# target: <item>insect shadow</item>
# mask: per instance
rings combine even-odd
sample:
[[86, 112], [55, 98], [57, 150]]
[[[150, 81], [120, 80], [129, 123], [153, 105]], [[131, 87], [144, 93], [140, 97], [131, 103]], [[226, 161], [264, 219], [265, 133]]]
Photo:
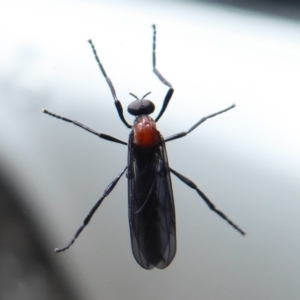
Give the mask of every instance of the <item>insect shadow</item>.
[[101, 203], [112, 191], [127, 169], [128, 187], [129, 225], [131, 237], [132, 252], [139, 265], [147, 270], [155, 267], [161, 269], [166, 268], [172, 261], [176, 252], [176, 238], [175, 211], [170, 172], [188, 186], [196, 191], [208, 206], [212, 210], [244, 236], [245, 233], [210, 201], [206, 195], [192, 181], [171, 168], [168, 161], [165, 143], [185, 136], [207, 120], [232, 109], [234, 105], [202, 118], [188, 130], [173, 135], [164, 139], [156, 127], [156, 123], [164, 113], [172, 97], [174, 90], [170, 82], [166, 80], [156, 67], [156, 26], [153, 24], [153, 40], [152, 57], [153, 71], [159, 80], [168, 87], [161, 109], [154, 121], [149, 115], [154, 112], [155, 107], [152, 101], [146, 99], [150, 92], [139, 98], [130, 92], [135, 99], [128, 107], [128, 112], [135, 117], [133, 125], [128, 124], [124, 117], [121, 103], [118, 99], [113, 85], [98, 57], [95, 47], [90, 39], [89, 40], [94, 56], [112, 94], [117, 111], [121, 120], [128, 128], [132, 129], [127, 143], [109, 135], [97, 132], [90, 128], [74, 120], [60, 116], [44, 109], [44, 113], [75, 125], [103, 139], [128, 146], [128, 161], [126, 166], [114, 180], [108, 185], [103, 194], [88, 214], [70, 242], [64, 248], [56, 248], [54, 252], [62, 252], [70, 248], [82, 231], [88, 224]]

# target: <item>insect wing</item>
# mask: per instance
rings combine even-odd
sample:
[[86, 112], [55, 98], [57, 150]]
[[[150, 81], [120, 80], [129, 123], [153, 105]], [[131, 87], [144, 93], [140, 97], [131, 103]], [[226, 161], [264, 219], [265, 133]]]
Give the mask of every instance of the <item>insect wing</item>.
[[128, 176], [129, 210], [129, 222], [133, 255], [140, 266], [146, 269], [151, 269], [155, 267], [161, 269], [166, 268], [172, 261], [176, 252], [176, 242], [175, 211], [171, 181], [165, 145], [163, 139], [160, 145], [148, 149], [137, 147], [132, 144], [132, 133], [129, 138], [128, 148]]

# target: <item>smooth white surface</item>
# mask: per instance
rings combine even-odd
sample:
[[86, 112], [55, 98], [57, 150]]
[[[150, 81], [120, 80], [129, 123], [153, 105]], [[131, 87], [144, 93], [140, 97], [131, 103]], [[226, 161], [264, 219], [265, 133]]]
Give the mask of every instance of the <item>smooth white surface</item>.
[[[151, 72], [152, 23], [156, 23], [158, 31], [157, 64], [159, 69], [175, 88], [174, 97], [158, 126], [164, 137], [185, 130], [202, 117], [235, 103], [237, 107], [231, 111], [208, 121], [184, 139], [167, 144], [171, 166], [194, 181], [218, 207], [247, 232], [247, 237], [243, 238], [208, 209], [196, 193], [174, 178], [173, 183], [177, 216], [178, 250], [174, 261], [166, 270], [145, 271], [137, 265], [131, 253], [127, 217], [127, 189], [125, 176], [99, 210], [71, 250], [55, 257], [74, 282], [74, 288], [79, 289], [86, 299], [267, 299], [299, 299], [299, 217], [300, 173], [299, 100], [300, 56], [299, 23], [239, 11], [219, 9], [213, 6], [167, 2], [56, 2], [42, 2], [0, 3], [0, 115], [1, 163], [14, 179], [17, 187], [28, 196], [27, 209], [36, 210], [36, 216], [54, 248], [68, 241], [87, 213], [109, 183], [127, 163], [126, 147], [101, 140], [76, 127], [42, 114], [41, 109], [46, 107], [51, 111], [77, 120], [94, 129], [126, 141], [129, 132], [118, 118], [109, 89], [96, 64], [87, 40], [92, 38], [107, 72], [111, 78], [125, 109], [132, 100], [128, 92], [141, 96], [150, 90], [158, 111], [167, 90]], [[133, 120], [126, 112], [126, 120]]]

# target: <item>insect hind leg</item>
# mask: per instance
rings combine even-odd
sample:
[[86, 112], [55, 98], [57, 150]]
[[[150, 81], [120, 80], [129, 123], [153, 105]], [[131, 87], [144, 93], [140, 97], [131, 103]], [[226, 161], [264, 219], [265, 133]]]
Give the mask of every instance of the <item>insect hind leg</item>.
[[102, 196], [97, 202], [86, 217], [83, 222], [83, 223], [78, 229], [74, 235], [74, 236], [67, 246], [66, 246], [62, 248], [56, 248], [53, 250], [57, 253], [63, 252], [69, 249], [74, 243], [83, 230], [89, 223], [92, 217], [102, 202], [110, 193], [115, 187], [117, 184], [119, 180], [127, 169], [127, 165], [121, 172], [107, 187], [104, 192]]
[[208, 207], [226, 221], [235, 229], [240, 233], [243, 235], [247, 234], [241, 229], [232, 221], [222, 212], [215, 207], [215, 206], [207, 197], [196, 185], [196, 184], [189, 179], [172, 169], [170, 168], [169, 168], [172, 173], [192, 189], [196, 190], [196, 191], [208, 206]]

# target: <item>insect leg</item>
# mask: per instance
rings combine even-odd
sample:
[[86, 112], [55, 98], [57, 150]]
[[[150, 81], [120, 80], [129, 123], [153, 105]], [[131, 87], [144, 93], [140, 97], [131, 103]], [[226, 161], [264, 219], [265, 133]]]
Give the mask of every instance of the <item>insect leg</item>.
[[234, 104], [229, 107], [225, 109], [215, 113], [208, 116], [204, 117], [201, 119], [188, 130], [180, 133], [178, 133], [166, 138], [165, 141], [166, 142], [180, 138], [184, 137], [185, 136], [195, 129], [201, 124], [208, 119], [220, 114], [221, 114], [235, 107], [235, 105]]
[[127, 165], [121, 172], [107, 187], [104, 192], [102, 196], [97, 202], [91, 210], [84, 220], [82, 225], [79, 227], [74, 236], [67, 246], [66, 246], [62, 248], [55, 248], [54, 252], [55, 251], [57, 253], [62, 252], [70, 248], [80, 234], [90, 221], [92, 217], [102, 202], [110, 193], [115, 187], [119, 180], [127, 169]]
[[213, 211], [226, 221], [234, 228], [243, 235], [245, 235], [245, 232], [242, 230], [235, 224], [222, 212], [215, 207], [215, 206], [207, 197], [201, 190], [200, 191], [194, 182], [172, 169], [170, 168], [169, 168], [171, 172], [187, 185], [196, 191], [205, 202], [212, 211]]
[[172, 86], [162, 75], [158, 70], [156, 67], [156, 25], [152, 25], [153, 29], [153, 44], [152, 55], [153, 71], [160, 81], [169, 87], [169, 89], [165, 97], [161, 110], [155, 120], [155, 122], [157, 122], [163, 114], [166, 109], [174, 91], [173, 87]]
[[48, 111], [47, 109], [43, 109], [43, 112], [51, 116], [73, 124], [81, 128], [90, 132], [95, 135], [96, 135], [101, 138], [109, 141], [118, 143], [122, 144], [127, 145], [127, 143], [117, 139], [109, 135], [104, 134], [102, 133], [98, 133], [92, 129], [74, 120], [69, 119], [58, 115]]
[[124, 117], [123, 113], [123, 109], [121, 103], [118, 99], [113, 85], [110, 79], [107, 75], [105, 70], [98, 56], [94, 45], [92, 41], [93, 40], [88, 40], [88, 41], [90, 44], [96, 60], [101, 71], [107, 82], [110, 89], [115, 102], [115, 105], [120, 118], [125, 125], [126, 126], [129, 128], [133, 127], [127, 123]]

